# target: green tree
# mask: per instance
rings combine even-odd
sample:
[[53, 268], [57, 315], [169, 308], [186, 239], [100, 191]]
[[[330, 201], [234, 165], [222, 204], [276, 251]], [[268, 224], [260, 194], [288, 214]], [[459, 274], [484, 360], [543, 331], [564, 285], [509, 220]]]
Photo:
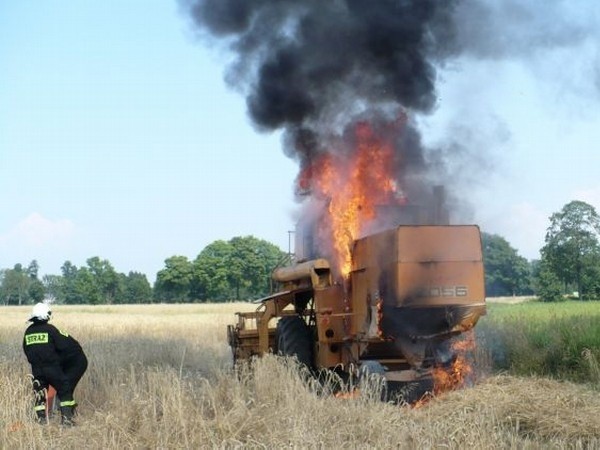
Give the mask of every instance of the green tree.
[[94, 284], [101, 297], [101, 303], [111, 304], [121, 295], [122, 289], [118, 275], [108, 260], [103, 260], [96, 256], [87, 260], [88, 270], [92, 276]]
[[582, 285], [585, 286], [584, 299], [600, 299], [600, 261], [596, 260], [596, 261], [586, 265], [582, 272]]
[[189, 302], [191, 299], [190, 295], [192, 283], [192, 271], [193, 273], [192, 263], [184, 256], [173, 256], [165, 260], [165, 268], [161, 270], [157, 273], [157, 278], [155, 283], [154, 292], [156, 298], [162, 301], [173, 302]]
[[512, 247], [503, 237], [495, 234], [482, 233], [482, 239], [484, 260], [485, 274], [486, 293], [491, 296], [499, 296], [524, 295], [532, 293], [531, 287], [530, 266], [527, 260], [518, 254], [517, 250]]
[[284, 254], [278, 247], [268, 242], [252, 236], [236, 237], [227, 242], [220, 240], [214, 242], [206, 247], [198, 256], [194, 262], [194, 293], [197, 298], [204, 301], [209, 300], [215, 301], [251, 299], [260, 297], [269, 293], [270, 285], [270, 273]]
[[122, 303], [144, 303], [152, 301], [152, 288], [145, 274], [137, 272], [130, 271], [128, 275], [120, 274], [119, 275], [123, 289]]
[[7, 281], [7, 274], [9, 273], [9, 269], [2, 269], [0, 272], [0, 302], [4, 305], [8, 305], [11, 297], [10, 293], [9, 284]]
[[555, 273], [546, 261], [542, 260], [539, 265], [535, 278], [536, 282], [536, 293], [541, 301], [546, 302], [556, 302], [565, 300], [565, 298], [562, 294], [561, 284], [559, 279]]
[[[232, 285], [235, 289], [235, 299], [238, 300], [249, 298], [256, 298], [266, 295], [270, 289], [270, 275], [272, 271], [284, 254], [278, 247], [266, 241], [258, 239], [252, 236], [235, 237], [229, 241], [234, 250], [232, 254], [232, 259], [230, 263], [231, 271], [230, 279]], [[240, 296], [243, 292], [244, 296]]]
[[2, 276], [0, 282], [0, 301], [5, 304], [12, 304], [17, 305], [28, 304], [41, 301], [45, 296], [45, 288], [38, 278], [39, 267], [37, 261], [33, 260], [26, 269], [21, 264], [17, 264], [11, 269], [6, 269], [2, 271]]
[[39, 265], [36, 260], [32, 260], [28, 267], [27, 266], [26, 272], [29, 278], [29, 282], [27, 290], [28, 298], [28, 302], [35, 303], [39, 302], [43, 300], [46, 294], [44, 285], [38, 278], [39, 269]]
[[100, 304], [103, 300], [103, 296], [96, 281], [95, 276], [87, 267], [78, 268], [69, 261], [66, 261], [61, 268], [62, 276], [58, 283], [58, 291], [59, 295], [57, 298], [58, 303], [73, 304]]
[[28, 298], [28, 302], [34, 303], [41, 302], [45, 298], [46, 294], [45, 288], [42, 282], [36, 278], [37, 279], [30, 280], [27, 292]]
[[582, 201], [575, 200], [565, 205], [560, 212], [554, 213], [550, 218], [551, 223], [546, 234], [545, 245], [542, 249], [542, 258], [549, 268], [563, 283], [565, 287], [573, 283], [577, 288], [580, 298], [586, 298], [590, 292], [595, 291], [596, 282], [593, 268], [600, 264], [600, 246], [598, 240], [598, 236], [600, 232], [600, 219], [594, 207]]
[[116, 272], [108, 260], [103, 260], [98, 257], [92, 257], [87, 260], [87, 267], [78, 268], [69, 261], [65, 262], [61, 268], [62, 275], [44, 275], [43, 284], [48, 295], [52, 297], [57, 303], [75, 304], [140, 303], [152, 301], [152, 289], [145, 275], [137, 272], [131, 272], [127, 275]]
[[59, 303], [72, 304], [84, 303], [78, 290], [77, 276], [78, 274], [78, 268], [69, 261], [66, 261], [61, 267], [61, 272], [62, 276], [57, 287], [57, 299]]
[[28, 290], [31, 282], [30, 278], [21, 264], [16, 264], [13, 268], [5, 270], [3, 274], [0, 294], [2, 301], [5, 305], [20, 305], [30, 303], [30, 299]]
[[1, 303], [6, 305], [6, 300], [4, 290], [5, 289], [4, 284], [5, 275], [7, 271], [6, 269], [0, 269], [0, 301]]
[[104, 298], [93, 273], [86, 267], [82, 267], [77, 270], [75, 281], [75, 304], [90, 304], [95, 305], [103, 303]]
[[233, 249], [228, 242], [221, 240], [217, 240], [204, 248], [193, 262], [193, 272], [192, 293], [193, 297], [199, 300], [204, 301], [210, 300], [215, 301], [224, 301], [232, 298], [229, 280], [229, 263]]
[[26, 270], [27, 275], [32, 279], [38, 279], [39, 265], [36, 260], [32, 260], [28, 266]]

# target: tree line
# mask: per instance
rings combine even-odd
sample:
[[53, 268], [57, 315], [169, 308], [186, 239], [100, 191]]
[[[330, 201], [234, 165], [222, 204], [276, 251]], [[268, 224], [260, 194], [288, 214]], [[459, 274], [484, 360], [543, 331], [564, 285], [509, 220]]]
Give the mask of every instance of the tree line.
[[560, 301], [570, 297], [583, 300], [600, 299], [600, 217], [594, 207], [582, 201], [575, 200], [568, 203], [558, 212], [551, 215], [545, 238], [545, 243], [540, 252], [540, 259], [529, 261], [523, 257], [501, 236], [482, 233], [485, 272], [486, 276], [486, 292], [488, 296], [536, 295], [543, 301]]
[[[157, 272], [155, 281], [152, 286], [144, 273], [131, 271], [127, 274], [117, 272], [109, 261], [96, 256], [88, 259], [85, 265], [78, 267], [68, 261], [63, 264], [60, 275], [45, 275], [39, 278], [39, 264], [34, 260], [26, 266], [17, 263], [12, 269], [0, 269], [0, 304], [9, 305], [33, 304], [47, 297], [61, 304], [103, 304], [169, 302], [215, 302], [256, 299], [268, 295], [271, 289], [270, 272], [286, 258], [287, 254], [271, 243], [251, 236], [233, 238], [228, 241], [218, 240], [208, 245], [192, 260], [178, 254], [166, 259], [164, 268]], [[581, 201], [572, 201], [551, 216], [540, 259], [529, 261], [518, 253], [503, 236], [482, 232], [486, 292], [488, 296], [510, 296], [537, 295], [542, 301], [560, 301], [570, 296], [582, 299], [600, 299], [600, 218], [593, 206]]]
[[19, 305], [35, 303], [47, 298], [62, 304], [91, 304], [144, 303], [152, 299], [152, 288], [145, 274], [131, 271], [127, 274], [117, 273], [108, 260], [92, 257], [87, 260], [85, 266], [77, 267], [67, 260], [61, 268], [61, 275], [44, 275], [41, 279], [38, 275], [39, 266], [36, 260], [32, 261], [26, 268], [17, 263], [12, 269], [5, 269], [0, 271], [0, 303], [6, 305]]
[[67, 260], [62, 266], [60, 275], [45, 275], [39, 278], [39, 264], [34, 260], [26, 267], [18, 263], [11, 269], [0, 270], [0, 304], [9, 305], [32, 304], [47, 298], [61, 304], [121, 304], [163, 302], [169, 303], [244, 300], [254, 299], [268, 294], [270, 290], [270, 272], [287, 255], [272, 243], [250, 236], [233, 238], [228, 241], [218, 240], [205, 247], [192, 262], [185, 256], [176, 255], [165, 259], [165, 267], [156, 274], [156, 280], [152, 286], [144, 273], [132, 271], [127, 274], [117, 272], [109, 261], [96, 256], [88, 259], [85, 265], [78, 267]]

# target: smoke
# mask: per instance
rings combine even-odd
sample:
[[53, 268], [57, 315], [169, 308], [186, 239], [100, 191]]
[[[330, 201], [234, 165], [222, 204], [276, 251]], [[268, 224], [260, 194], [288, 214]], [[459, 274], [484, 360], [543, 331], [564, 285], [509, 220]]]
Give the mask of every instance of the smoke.
[[252, 0], [196, 0], [185, 3], [195, 22], [213, 36], [226, 42], [238, 58], [227, 74], [228, 83], [245, 92], [249, 114], [257, 128], [263, 130], [285, 129], [286, 152], [300, 160], [303, 165], [321, 150], [319, 146], [330, 141], [333, 133], [343, 134], [348, 123], [365, 114], [376, 112], [390, 120], [401, 110], [430, 113], [436, 105], [435, 64], [453, 52], [456, 32], [452, 17], [457, 1], [413, 0], [409, 1], [387, 0], [370, 1], [344, 0], [324, 2], [320, 0]]
[[455, 11], [456, 27], [458, 31], [456, 38], [457, 49], [463, 54], [479, 59], [526, 59], [545, 51], [572, 47], [581, 43], [594, 35], [598, 36], [598, 9], [595, 1], [583, 0], [531, 0], [527, 1], [517, 0], [461, 0]]
[[[366, 120], [380, 130], [400, 130], [394, 124], [402, 120], [401, 132], [392, 139], [398, 155], [395, 162], [398, 179], [411, 197], [419, 197], [430, 185], [458, 183], [461, 179], [451, 167], [464, 167], [466, 163], [456, 162], [475, 156], [484, 162], [483, 149], [493, 147], [484, 144], [475, 149], [452, 140], [446, 148], [423, 148], [417, 118], [433, 113], [439, 103], [436, 87], [440, 73], [448, 64], [470, 58], [476, 60], [518, 59], [527, 61], [545, 51], [568, 48], [598, 34], [598, 17], [593, 1], [454, 0], [180, 0], [206, 39], [225, 44], [235, 58], [226, 75], [227, 82], [245, 95], [248, 112], [256, 128], [262, 131], [283, 130], [284, 152], [300, 163], [300, 175], [324, 154], [334, 151], [342, 155], [352, 147], [343, 144], [356, 124]], [[598, 83], [597, 69], [589, 83]]]

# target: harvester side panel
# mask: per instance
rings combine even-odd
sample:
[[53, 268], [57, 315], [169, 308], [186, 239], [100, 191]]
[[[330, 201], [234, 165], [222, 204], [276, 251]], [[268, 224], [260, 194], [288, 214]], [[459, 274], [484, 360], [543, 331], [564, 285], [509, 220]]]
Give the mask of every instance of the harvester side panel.
[[482, 252], [479, 228], [474, 225], [453, 225], [451, 226], [401, 226], [396, 229], [397, 235], [397, 260], [405, 262], [444, 261], [482, 261]]
[[[426, 308], [445, 308], [453, 313], [449, 320], [440, 322], [439, 333], [445, 333], [454, 327], [458, 330], [466, 329], [475, 324], [479, 316], [485, 313], [485, 300], [483, 264], [479, 227], [472, 225], [454, 226], [401, 226], [358, 240], [354, 247], [352, 281], [352, 309], [356, 313], [352, 328], [356, 335], [370, 335], [365, 325], [373, 326], [374, 318], [368, 306], [378, 303], [388, 316], [395, 314], [409, 317], [408, 313], [401, 312], [402, 308], [418, 309], [424, 312]], [[437, 332], [428, 327], [427, 334]]]
[[354, 316], [352, 323], [352, 334], [358, 336], [377, 337], [377, 312], [380, 302], [384, 300], [381, 289], [390, 283], [381, 281], [392, 279], [389, 275], [395, 268], [397, 241], [397, 229], [390, 229], [356, 241], [353, 248], [352, 271], [350, 275], [352, 292], [352, 299], [351, 306]]
[[318, 341], [315, 353], [318, 367], [333, 367], [343, 362], [342, 359], [342, 344], [347, 337], [348, 333], [348, 329], [351, 317], [345, 306], [343, 288], [339, 285], [335, 285], [324, 289], [316, 289], [314, 295], [316, 318]]
[[398, 262], [396, 277], [397, 281], [396, 290], [394, 294], [395, 306], [400, 307], [404, 306], [408, 307], [445, 306], [450, 304], [457, 305], [470, 305], [483, 302], [484, 296], [484, 286], [481, 282], [483, 268], [481, 262], [473, 261], [433, 262]]
[[459, 305], [474, 305], [481, 304], [485, 301], [483, 260], [479, 228], [475, 226], [423, 226], [421, 227], [399, 227], [397, 237], [397, 272], [395, 276], [395, 306], [408, 306], [417, 307]]

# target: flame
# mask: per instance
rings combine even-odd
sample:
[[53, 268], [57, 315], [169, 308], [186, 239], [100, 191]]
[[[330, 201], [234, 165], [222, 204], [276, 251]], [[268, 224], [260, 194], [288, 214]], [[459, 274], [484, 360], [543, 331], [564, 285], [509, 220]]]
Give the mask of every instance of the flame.
[[454, 342], [451, 347], [457, 357], [449, 367], [436, 367], [433, 372], [434, 382], [434, 391], [435, 395], [445, 392], [462, 388], [472, 383], [474, 376], [474, 369], [469, 357], [476, 346], [474, 331], [471, 331], [464, 334], [461, 339]]
[[456, 357], [452, 364], [448, 367], [437, 367], [433, 369], [433, 376], [434, 386], [433, 393], [428, 393], [410, 406], [414, 409], [421, 408], [427, 404], [433, 397], [449, 391], [457, 390], [468, 386], [473, 383], [475, 375], [474, 368], [470, 360], [469, 356], [475, 350], [476, 346], [475, 335], [473, 331], [469, 331], [462, 335], [460, 340], [454, 341], [451, 347], [454, 352]]
[[433, 398], [433, 394], [429, 393], [427, 393], [421, 398], [415, 402], [409, 405], [412, 409], [417, 409], [422, 407], [428, 404], [429, 401]]
[[359, 397], [360, 397], [360, 390], [358, 389], [354, 389], [350, 391], [344, 391], [336, 392], [334, 395], [335, 398], [344, 399], [355, 399]]
[[[367, 225], [376, 218], [378, 205], [404, 203], [405, 199], [395, 180], [393, 169], [395, 165], [394, 156], [394, 148], [391, 140], [378, 135], [368, 122], [358, 122], [354, 127], [354, 147], [342, 155], [332, 151], [318, 156], [301, 173], [298, 180], [298, 188], [302, 191], [310, 190], [311, 194], [327, 201], [327, 215], [322, 219], [320, 241], [331, 242], [336, 266], [341, 276], [347, 277], [351, 269], [351, 246], [354, 241], [362, 236]], [[390, 135], [389, 130], [398, 126], [398, 122], [392, 122], [381, 134]]]
[[383, 321], [383, 300], [381, 299], [377, 302], [376, 306], [377, 314], [376, 320], [377, 322], [377, 334], [380, 339], [384, 339], [384, 333], [382, 327], [381, 329], [381, 325]]

